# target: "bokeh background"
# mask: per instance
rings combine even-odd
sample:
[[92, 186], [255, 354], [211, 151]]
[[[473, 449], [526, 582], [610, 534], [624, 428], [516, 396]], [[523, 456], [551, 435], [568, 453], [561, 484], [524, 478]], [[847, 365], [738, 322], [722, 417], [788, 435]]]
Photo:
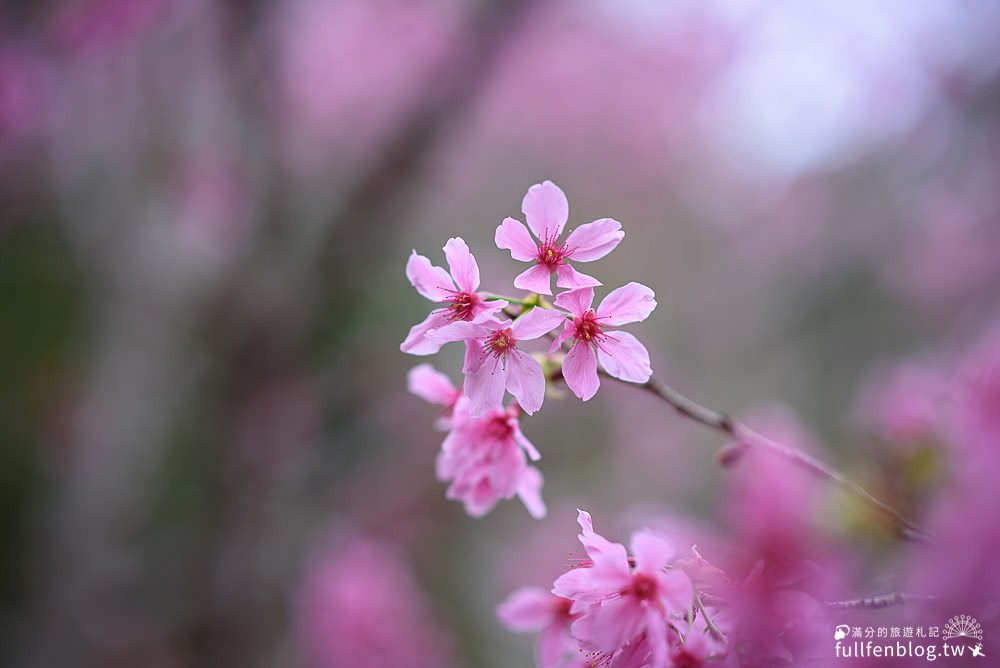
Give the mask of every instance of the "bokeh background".
[[[635, 279], [654, 288], [660, 306], [635, 332], [649, 346], [656, 374], [705, 403], [780, 428], [903, 507], [913, 508], [866, 416], [872, 379], [899, 360], [946, 356], [997, 322], [1000, 287], [1000, 5], [986, 1], [495, 0], [54, 0], [0, 5], [0, 664], [34, 666], [530, 666], [531, 642], [500, 627], [493, 609], [515, 586], [549, 584], [575, 550], [575, 507], [590, 509], [605, 534], [622, 540], [641, 517], [710, 529], [727, 523], [719, 499], [729, 474], [712, 460], [722, 443], [633, 389], [607, 383], [590, 403], [554, 398], [522, 427], [542, 452], [549, 517], [535, 522], [517, 502], [503, 503], [484, 520], [469, 519], [434, 478], [435, 410], [405, 392], [405, 372], [420, 360], [400, 354], [398, 344], [428, 308], [403, 277], [404, 260], [413, 247], [440, 264], [445, 240], [462, 235], [480, 260], [486, 289], [508, 294], [520, 265], [493, 245], [493, 231], [533, 183], [552, 178], [570, 196], [570, 227], [607, 215], [623, 222], [626, 240], [592, 271], [610, 288]], [[836, 503], [828, 523], [858, 546], [860, 581], [875, 582], [893, 539]], [[448, 348], [434, 363], [457, 378], [461, 354]]]

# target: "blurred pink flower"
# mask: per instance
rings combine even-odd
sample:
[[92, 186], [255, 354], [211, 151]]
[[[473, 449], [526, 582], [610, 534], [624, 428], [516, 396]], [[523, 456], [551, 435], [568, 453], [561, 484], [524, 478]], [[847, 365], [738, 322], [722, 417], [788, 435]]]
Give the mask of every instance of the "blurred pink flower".
[[539, 633], [536, 649], [536, 660], [539, 668], [556, 668], [565, 665], [565, 658], [576, 653], [579, 644], [569, 635], [570, 624], [578, 617], [571, 612], [572, 601], [555, 595], [538, 587], [524, 587], [511, 593], [503, 603], [498, 606], [497, 614], [502, 623], [511, 631], [534, 631]]
[[462, 238], [450, 238], [443, 248], [451, 274], [440, 267], [431, 264], [430, 260], [413, 250], [406, 266], [406, 276], [419, 294], [434, 302], [443, 303], [442, 307], [431, 311], [426, 319], [411, 328], [405, 340], [400, 346], [401, 351], [416, 355], [429, 355], [439, 351], [446, 340], [426, 336], [429, 330], [436, 329], [440, 335], [446, 326], [458, 321], [479, 322], [490, 318], [507, 306], [508, 302], [502, 300], [486, 301], [483, 293], [476, 292], [480, 282], [480, 274], [478, 264]]
[[293, 167], [303, 171], [335, 169], [343, 179], [370, 160], [412, 115], [420, 100], [435, 93], [458, 37], [463, 4], [438, 0], [411, 0], [405, 3], [392, 0], [293, 0], [272, 4], [274, 88], [270, 97], [283, 153]]
[[481, 323], [458, 322], [440, 329], [429, 330], [426, 337], [446, 341], [466, 341], [467, 349], [464, 370], [466, 376], [465, 393], [470, 400], [469, 411], [473, 418], [500, 407], [506, 390], [510, 391], [522, 409], [530, 415], [539, 409], [543, 403], [546, 381], [540, 365], [535, 359], [518, 348], [519, 342], [536, 339], [552, 331], [565, 320], [564, 313], [554, 310], [534, 308], [512, 321], [489, 321]]
[[[806, 471], [769, 451], [751, 446], [741, 453], [737, 463], [731, 470], [724, 508], [732, 528], [744, 547], [761, 558], [799, 559], [808, 554], [810, 546], [818, 540], [818, 505], [820, 501], [818, 481]], [[815, 441], [791, 412], [781, 406], [759, 410], [749, 416], [748, 423], [777, 442], [810, 453], [817, 449]]]
[[886, 443], [903, 446], [911, 446], [933, 439], [940, 425], [944, 395], [945, 379], [939, 371], [927, 365], [914, 362], [905, 362], [872, 374], [865, 383], [859, 395], [857, 412], [862, 423]]
[[611, 653], [636, 640], [644, 633], [654, 659], [650, 666], [662, 668], [668, 664], [668, 618], [682, 615], [692, 607], [694, 591], [689, 577], [680, 569], [664, 570], [673, 556], [673, 548], [659, 536], [647, 531], [634, 532], [631, 540], [634, 568], [623, 545], [611, 542], [594, 531], [591, 516], [584, 511], [579, 511], [578, 520], [582, 530], [579, 537], [587, 552], [591, 564], [565, 572], [555, 581], [552, 593], [573, 600], [572, 612], [582, 614], [571, 626], [573, 636], [587, 649]]
[[617, 246], [624, 236], [619, 222], [609, 218], [600, 219], [573, 230], [563, 243], [559, 238], [568, 219], [568, 201], [562, 190], [549, 180], [530, 187], [522, 202], [522, 211], [531, 230], [538, 241], [533, 240], [526, 227], [514, 218], [506, 218], [497, 228], [494, 241], [500, 249], [509, 249], [514, 260], [535, 262], [534, 266], [517, 276], [514, 281], [515, 287], [537, 293], [551, 295], [550, 280], [554, 272], [557, 287], [572, 289], [602, 285], [597, 279], [580, 273], [568, 264], [569, 260], [588, 262], [602, 258]]
[[451, 430], [444, 441], [436, 463], [437, 480], [451, 483], [446, 494], [449, 499], [462, 501], [468, 514], [473, 517], [482, 517], [492, 510], [500, 499], [509, 499], [517, 495], [533, 517], [539, 519], [545, 516], [546, 508], [541, 496], [541, 490], [544, 481], [541, 472], [527, 464], [525, 453], [534, 461], [540, 458], [539, 452], [520, 430], [516, 407], [494, 409], [479, 417], [472, 417], [468, 410], [469, 400], [462, 396], [456, 404]]
[[625, 381], [643, 383], [652, 375], [647, 349], [632, 335], [621, 331], [607, 331], [606, 328], [645, 320], [656, 306], [653, 290], [643, 285], [633, 282], [610, 292], [595, 310], [592, 306], [594, 291], [589, 287], [561, 293], [555, 298], [555, 305], [569, 311], [573, 316], [551, 347], [554, 353], [570, 336], [575, 340], [563, 363], [563, 375], [567, 385], [577, 396], [586, 401], [595, 395], [600, 385], [597, 369], [598, 359], [608, 374]]
[[728, 637], [733, 652], [740, 657], [739, 665], [752, 666], [795, 665], [813, 658], [824, 651], [823, 641], [829, 636], [829, 620], [822, 602], [811, 591], [823, 585], [826, 575], [816, 565], [806, 561], [765, 562], [761, 560], [755, 563], [747, 576], [741, 581], [724, 585], [718, 589], [718, 605], [711, 608], [714, 621]]
[[358, 536], [341, 537], [319, 551], [307, 565], [296, 599], [297, 637], [306, 665], [316, 668], [440, 668], [450, 665], [449, 640], [443, 628], [434, 621], [426, 596], [403, 561], [387, 546], [371, 539]]
[[912, 547], [913, 568], [909, 584], [911, 590], [939, 597], [929, 606], [940, 614], [953, 615], [958, 611], [977, 617], [988, 632], [1000, 632], [1000, 571], [995, 567], [996, 556], [1000, 551], [1000, 524], [996, 520], [996, 509], [1000, 507], [1000, 488], [997, 484], [997, 473], [1000, 469], [1000, 331], [993, 331], [972, 346], [961, 358], [953, 383], [953, 411], [945, 485], [931, 502], [926, 521], [934, 538], [934, 543]]

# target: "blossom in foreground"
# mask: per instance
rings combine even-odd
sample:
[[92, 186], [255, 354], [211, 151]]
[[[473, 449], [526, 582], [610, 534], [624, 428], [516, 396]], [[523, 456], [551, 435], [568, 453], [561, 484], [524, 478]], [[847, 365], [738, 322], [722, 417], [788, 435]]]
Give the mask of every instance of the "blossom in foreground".
[[571, 625], [572, 634], [586, 650], [610, 655], [634, 643], [641, 643], [648, 646], [651, 668], [662, 668], [669, 665], [670, 641], [668, 626], [672, 619], [683, 617], [692, 608], [694, 589], [688, 576], [679, 568], [666, 569], [673, 555], [673, 548], [659, 536], [649, 531], [640, 531], [633, 534], [631, 541], [632, 562], [623, 545], [609, 541], [594, 531], [591, 516], [586, 511], [579, 511], [578, 521], [582, 530], [579, 537], [587, 552], [591, 565], [567, 571], [554, 582], [552, 594], [573, 600], [572, 612], [581, 615]]
[[523, 587], [510, 594], [506, 600], [497, 607], [497, 616], [506, 627], [513, 631], [533, 631], [539, 633], [536, 648], [536, 660], [539, 668], [558, 668], [564, 665], [565, 656], [577, 653], [578, 644], [569, 634], [570, 625], [576, 617], [571, 611], [572, 601], [555, 595], [539, 587]]
[[318, 668], [338, 668], [344, 666], [359, 668], [381, 668], [386, 665], [401, 668], [440, 668], [451, 665], [448, 639], [444, 631], [433, 618], [427, 598], [402, 560], [386, 544], [361, 536], [341, 536], [316, 553], [307, 565], [296, 601], [297, 640], [306, 666]]
[[571, 391], [585, 401], [593, 397], [600, 385], [597, 369], [597, 360], [609, 375], [625, 381], [641, 383], [648, 381], [652, 373], [647, 349], [631, 334], [609, 328], [646, 319], [656, 306], [653, 290], [643, 285], [633, 282], [609, 292], [596, 309], [592, 308], [594, 292], [590, 287], [560, 293], [554, 301], [555, 305], [570, 312], [574, 319], [566, 323], [563, 330], [551, 347], [553, 352], [569, 339], [573, 340], [572, 346], [563, 363], [563, 377]]
[[555, 310], [533, 308], [513, 321], [494, 320], [481, 323], [456, 323], [440, 330], [430, 330], [428, 338], [438, 338], [442, 341], [466, 341], [468, 345], [464, 369], [466, 376], [464, 388], [470, 402], [469, 411], [474, 418], [501, 406], [505, 390], [509, 390], [526, 414], [530, 415], [540, 408], [544, 399], [545, 379], [541, 366], [534, 358], [519, 349], [519, 342], [536, 339], [552, 331], [565, 321], [565, 314]]
[[[513, 282], [515, 287], [540, 294], [551, 295], [551, 274], [555, 274], [557, 287], [572, 289], [602, 285], [599, 280], [575, 270], [567, 261], [588, 262], [602, 258], [617, 246], [624, 236], [620, 222], [607, 217], [581, 226], [572, 231], [564, 241], [559, 240], [568, 218], [568, 201], [562, 190], [549, 180], [530, 187], [523, 200], [522, 208], [528, 227], [509, 216], [497, 228], [494, 241], [500, 249], [509, 249], [514, 260], [534, 262], [534, 266], [518, 275]], [[537, 241], [528, 232], [529, 227]]]
[[509, 304], [502, 300], [486, 301], [484, 294], [477, 292], [480, 282], [480, 274], [478, 264], [463, 239], [456, 237], [448, 240], [443, 248], [450, 272], [431, 264], [429, 259], [413, 251], [406, 265], [406, 276], [419, 294], [431, 301], [443, 305], [431, 311], [425, 320], [412, 327], [400, 347], [401, 351], [416, 355], [429, 355], [438, 352], [445, 342], [439, 339], [428, 337], [427, 332], [432, 329], [440, 331], [453, 323], [462, 322], [480, 322], [492, 318]]
[[472, 417], [468, 410], [468, 399], [461, 397], [455, 407], [451, 430], [443, 443], [436, 464], [437, 479], [451, 483], [446, 493], [448, 499], [461, 501], [471, 517], [482, 517], [492, 510], [500, 499], [512, 499], [516, 494], [534, 518], [539, 519], [545, 516], [546, 508], [541, 496], [544, 478], [538, 469], [527, 464], [526, 456], [538, 461], [540, 455], [535, 447], [521, 432], [515, 406], [493, 409], [482, 416]]

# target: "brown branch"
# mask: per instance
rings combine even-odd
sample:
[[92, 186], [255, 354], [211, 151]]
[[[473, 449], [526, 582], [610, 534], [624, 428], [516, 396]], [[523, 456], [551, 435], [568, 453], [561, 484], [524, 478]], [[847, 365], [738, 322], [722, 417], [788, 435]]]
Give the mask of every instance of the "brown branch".
[[[878, 498], [866, 489], [843, 474], [810, 454], [774, 441], [724, 413], [708, 408], [692, 400], [656, 378], [651, 379], [639, 386], [667, 403], [683, 416], [722, 433], [739, 443], [747, 446], [763, 448], [818, 477], [832, 483], [856, 497], [895, 523], [901, 537], [921, 542], [929, 542], [929, 534], [890, 505]], [[608, 378], [614, 378], [602, 370], [600, 374]]]
[[[638, 385], [615, 378], [602, 369], [597, 369], [600, 376], [629, 385], [636, 386], [652, 394], [665, 402], [681, 415], [725, 435], [743, 446], [764, 448], [813, 475], [834, 484], [862, 501], [885, 517], [894, 522], [900, 537], [917, 542], [931, 542], [930, 533], [908, 519], [892, 506], [878, 498], [862, 486], [812, 455], [776, 442], [722, 412], [707, 407], [693, 400], [655, 377], [651, 377], [647, 382]], [[504, 312], [511, 317], [516, 317], [524, 308], [508, 307]], [[543, 302], [542, 308], [550, 307]], [[550, 333], [550, 338], [555, 339], [554, 335]]]

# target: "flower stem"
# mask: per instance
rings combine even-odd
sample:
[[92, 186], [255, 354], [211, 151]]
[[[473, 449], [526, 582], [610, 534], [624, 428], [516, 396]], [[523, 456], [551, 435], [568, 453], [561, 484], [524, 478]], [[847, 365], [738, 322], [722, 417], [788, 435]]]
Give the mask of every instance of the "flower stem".
[[719, 640], [725, 643], [729, 643], [726, 636], [715, 624], [708, 613], [699, 594], [695, 593], [695, 599], [697, 607], [704, 619], [707, 627], [712, 634]]
[[502, 300], [525, 307], [532, 306], [536, 306], [540, 305], [537, 299], [522, 299], [505, 295], [491, 294], [485, 298], [485, 301], [497, 301]]

